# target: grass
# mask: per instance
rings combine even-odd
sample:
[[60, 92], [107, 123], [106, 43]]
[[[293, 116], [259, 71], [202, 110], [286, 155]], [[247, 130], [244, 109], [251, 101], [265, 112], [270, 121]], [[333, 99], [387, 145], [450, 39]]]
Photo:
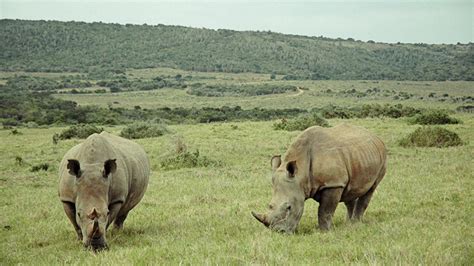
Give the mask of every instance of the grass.
[[[296, 265], [332, 264], [381, 264], [474, 265], [474, 177], [472, 173], [472, 156], [474, 136], [474, 116], [470, 114], [455, 114], [463, 123], [442, 126], [459, 134], [465, 145], [446, 148], [403, 148], [397, 142], [420, 126], [407, 124], [408, 119], [373, 118], [344, 120], [328, 119], [330, 125], [346, 122], [366, 127], [384, 140], [389, 150], [389, 165], [387, 174], [377, 190], [362, 223], [350, 223], [345, 220], [345, 207], [341, 203], [336, 212], [333, 229], [326, 234], [317, 229], [317, 203], [311, 200], [306, 201], [304, 214], [295, 235], [283, 235], [268, 231], [251, 216], [250, 211], [264, 211], [271, 198], [271, 176], [269, 162], [272, 155], [283, 154], [300, 131], [273, 130], [272, 124], [279, 121], [219, 123], [169, 126], [170, 133], [162, 136], [134, 140], [144, 147], [150, 157], [152, 172], [148, 189], [143, 200], [130, 214], [123, 231], [108, 230], [109, 251], [95, 254], [83, 249], [65, 215], [57, 195], [59, 161], [67, 150], [83, 140], [76, 139], [62, 140], [54, 145], [53, 136], [66, 128], [20, 128], [21, 134], [12, 134], [12, 130], [0, 130], [0, 265], [19, 264], [288, 264]], [[303, 91], [252, 97], [200, 97], [187, 94], [186, 90], [166, 89], [118, 93], [90, 94], [57, 94], [56, 97], [73, 100], [82, 105], [95, 104], [105, 107], [147, 108], [168, 107], [215, 107], [239, 105], [243, 108], [314, 108], [328, 105], [353, 106], [371, 103], [400, 103], [407, 106], [451, 109], [468, 103], [450, 101], [451, 97], [472, 96], [472, 82], [353, 81], [282, 81], [280, 75], [272, 82], [269, 74], [250, 74], [206, 73], [160, 68], [127, 71], [127, 78], [148, 80], [160, 75], [192, 75], [192, 81], [210, 85], [223, 84], [252, 84], [267, 83], [305, 87]], [[199, 167], [164, 167], [168, 160], [176, 155], [176, 138], [183, 138], [193, 159], [202, 158], [214, 163]], [[60, 78], [64, 73], [19, 73], [50, 78]], [[16, 73], [0, 72], [0, 83]], [[119, 134], [125, 126], [105, 128], [110, 132]], [[31, 172], [32, 166], [48, 165], [47, 169]], [[377, 92], [364, 94], [369, 89]]]
[[[173, 135], [135, 140], [148, 152], [151, 161], [152, 173], [147, 193], [142, 201], [130, 214], [123, 231], [109, 230], [107, 234], [110, 250], [97, 254], [83, 249], [63, 211], [57, 196], [57, 168], [62, 155], [81, 140], [64, 140], [55, 145], [51, 141], [53, 134], [61, 132], [65, 128], [33, 129], [21, 129], [23, 135], [11, 135], [9, 130], [0, 130], [0, 209], [0, 264], [151, 264], [284, 264], [303, 265], [326, 264], [384, 264], [470, 265], [474, 263], [473, 247], [474, 237], [474, 179], [472, 173], [472, 156], [474, 136], [474, 116], [456, 115], [465, 123], [444, 126], [458, 133], [467, 145], [447, 148], [404, 148], [397, 145], [398, 137], [406, 135], [418, 127], [400, 119], [352, 119], [347, 122], [365, 127], [379, 135], [387, 144], [389, 151], [389, 165], [387, 175], [378, 188], [368, 209], [364, 222], [351, 224], [345, 221], [345, 207], [340, 203], [335, 215], [333, 229], [326, 234], [317, 229], [317, 203], [311, 200], [306, 201], [304, 214], [295, 235], [284, 235], [268, 231], [250, 215], [250, 210], [263, 211], [271, 199], [271, 188], [269, 159], [273, 155], [283, 153], [298, 133], [272, 130], [272, 122], [225, 123], [170, 126], [171, 131], [178, 133], [192, 150], [197, 149], [212, 160], [222, 161], [223, 165], [164, 171], [159, 165], [175, 147]], [[30, 166], [42, 163], [51, 165], [47, 171], [30, 172]], [[112, 127], [105, 130], [118, 134], [123, 127]], [[331, 118], [328, 123], [335, 125], [343, 121]], [[18, 164], [16, 159], [19, 155], [25, 164]]]

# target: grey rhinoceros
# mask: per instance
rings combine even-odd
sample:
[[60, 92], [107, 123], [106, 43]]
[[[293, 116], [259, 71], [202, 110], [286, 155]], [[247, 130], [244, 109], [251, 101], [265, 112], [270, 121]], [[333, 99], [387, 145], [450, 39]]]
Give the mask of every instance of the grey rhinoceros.
[[266, 226], [276, 231], [291, 233], [295, 231], [303, 212], [305, 200], [311, 198], [319, 202], [318, 221], [320, 229], [328, 231], [332, 222], [332, 217], [339, 202], [344, 202], [347, 208], [348, 219], [357, 220], [361, 219], [377, 186], [385, 175], [387, 163], [387, 154], [385, 146], [380, 138], [360, 127], [344, 124], [331, 128], [311, 127], [302, 132], [291, 145], [282, 160], [280, 156], [274, 156], [271, 161], [272, 171], [273, 194], [267, 214], [259, 214], [252, 212], [253, 216]]
[[73, 147], [64, 156], [59, 167], [59, 197], [63, 205], [65, 212], [76, 231], [79, 239], [83, 241], [84, 245], [95, 250], [99, 250], [107, 247], [105, 232], [109, 225], [113, 222], [116, 227], [121, 228], [130, 210], [140, 202], [147, 188], [150, 173], [149, 160], [144, 150], [137, 144], [131, 141], [105, 132], [90, 135], [84, 142]]

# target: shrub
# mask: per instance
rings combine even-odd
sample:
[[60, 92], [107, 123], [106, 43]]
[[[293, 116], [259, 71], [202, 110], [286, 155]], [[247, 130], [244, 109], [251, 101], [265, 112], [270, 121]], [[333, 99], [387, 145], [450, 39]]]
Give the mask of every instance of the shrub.
[[42, 170], [47, 171], [49, 168], [49, 164], [47, 163], [40, 163], [40, 164], [32, 166], [33, 167], [29, 170], [32, 172], [36, 172]]
[[262, 84], [254, 85], [250, 84], [230, 85], [229, 84], [211, 85], [194, 84], [191, 89], [187, 90], [187, 93], [191, 95], [209, 97], [216, 97], [239, 96], [255, 96], [275, 94], [280, 94], [288, 92], [296, 92], [298, 87], [291, 85], [283, 85], [267, 84]]
[[213, 166], [220, 166], [224, 164], [220, 161], [211, 159], [202, 155], [197, 148], [194, 152], [189, 152], [187, 146], [182, 138], [178, 138], [175, 142], [175, 147], [174, 152], [160, 163], [160, 167], [166, 170], [174, 170], [184, 168], [204, 167]]
[[201, 155], [198, 149], [193, 152], [185, 151], [174, 155], [174, 156], [167, 158], [160, 163], [160, 166], [165, 170], [172, 170], [184, 168], [204, 167], [213, 166], [219, 166], [223, 164], [219, 161], [213, 160]]
[[60, 139], [65, 139], [78, 138], [82, 139], [86, 138], [92, 134], [95, 133], [99, 133], [103, 131], [103, 128], [88, 124], [77, 124], [79, 125], [74, 125], [62, 131], [57, 138]]
[[321, 108], [321, 113], [323, 117], [327, 119], [336, 118], [347, 119], [351, 118], [356, 117], [356, 113], [352, 110], [346, 107], [341, 107], [330, 105], [325, 107]]
[[293, 120], [281, 119], [280, 122], [277, 122], [273, 124], [273, 128], [276, 130], [288, 130], [286, 131], [304, 130], [312, 126], [316, 126], [329, 127], [329, 123], [322, 117], [317, 113], [315, 113], [308, 115], [299, 117]]
[[54, 133], [52, 137], [52, 141], [54, 145], [58, 144], [59, 142], [59, 135], [58, 133]]
[[24, 162], [23, 158], [20, 156], [16, 156], [15, 159], [17, 165], [22, 166]]
[[412, 124], [428, 125], [443, 124], [457, 124], [461, 123], [461, 121], [455, 118], [450, 117], [445, 111], [439, 110], [432, 110], [424, 112], [423, 112], [417, 115], [416, 115], [411, 119], [408, 121]]
[[12, 129], [10, 132], [10, 135], [22, 135], [24, 134], [16, 129]]
[[456, 109], [456, 111], [460, 112], [464, 112], [473, 113], [474, 111], [474, 105], [466, 105], [464, 106], [458, 106]]
[[164, 124], [152, 124], [144, 122], [137, 122], [128, 126], [121, 131], [120, 136], [130, 139], [133, 139], [148, 138], [161, 136], [169, 132], [167, 128]]
[[36, 122], [30, 121], [31, 122], [28, 122], [24, 125], [28, 128], [38, 128], [39, 126]]
[[404, 138], [399, 141], [399, 145], [406, 147], [436, 147], [440, 148], [445, 147], [462, 145], [463, 143], [457, 133], [453, 132], [441, 127], [420, 127], [410, 134]]
[[114, 85], [110, 87], [110, 92], [113, 93], [117, 93], [122, 91], [121, 88], [116, 85]]

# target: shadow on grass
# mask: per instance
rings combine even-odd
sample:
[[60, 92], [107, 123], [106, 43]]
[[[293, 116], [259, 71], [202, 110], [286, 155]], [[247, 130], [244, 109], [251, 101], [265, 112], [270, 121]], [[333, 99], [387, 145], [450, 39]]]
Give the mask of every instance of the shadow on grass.
[[110, 228], [107, 233], [108, 235], [107, 242], [112, 248], [117, 247], [123, 248], [138, 247], [148, 247], [156, 245], [156, 241], [160, 239], [164, 235], [166, 235], [173, 231], [173, 224], [162, 224], [157, 222], [155, 223], [151, 223], [144, 225], [139, 225], [125, 224], [123, 229]]
[[[341, 219], [335, 218], [331, 227], [330, 232], [336, 229], [342, 229], [347, 228], [353, 230], [359, 230], [361, 227], [375, 225], [381, 223], [390, 223], [395, 220], [400, 216], [396, 213], [392, 213], [384, 210], [377, 210], [365, 214], [363, 219], [360, 221], [350, 221], [345, 217]], [[296, 231], [296, 235], [312, 235], [324, 233], [328, 231], [323, 231], [319, 229], [317, 218], [310, 221], [305, 221], [300, 223]]]

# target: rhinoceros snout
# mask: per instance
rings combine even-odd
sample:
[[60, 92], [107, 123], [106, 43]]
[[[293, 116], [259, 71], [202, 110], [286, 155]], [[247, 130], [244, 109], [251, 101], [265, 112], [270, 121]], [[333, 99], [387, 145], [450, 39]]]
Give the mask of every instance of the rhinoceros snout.
[[101, 237], [94, 237], [89, 240], [85, 245], [86, 248], [89, 248], [96, 252], [108, 249], [108, 246], [103, 236], [99, 236]]

